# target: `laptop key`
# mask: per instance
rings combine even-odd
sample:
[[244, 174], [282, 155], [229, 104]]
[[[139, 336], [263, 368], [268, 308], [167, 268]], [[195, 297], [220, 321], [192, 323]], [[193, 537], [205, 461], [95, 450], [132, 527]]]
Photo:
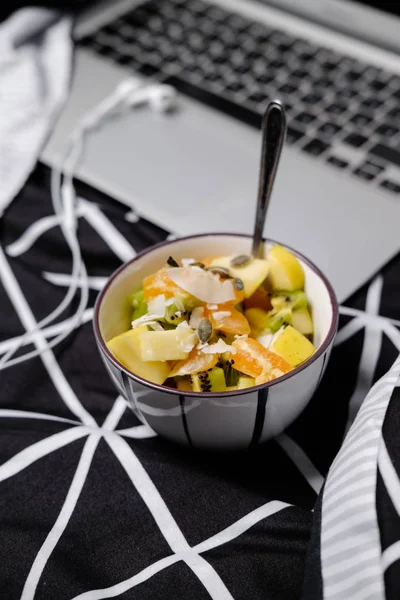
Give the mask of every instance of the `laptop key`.
[[381, 136], [384, 137], [389, 138], [395, 135], [400, 132], [399, 128], [393, 125], [389, 124], [383, 123], [376, 128], [375, 132]]
[[319, 127], [319, 131], [324, 134], [327, 135], [332, 136], [341, 131], [341, 126], [340, 126], [335, 123], [330, 122], [326, 122]]
[[313, 115], [307, 112], [302, 112], [297, 115], [294, 118], [301, 123], [305, 125], [307, 125], [314, 121], [316, 119], [315, 115]]
[[311, 92], [305, 95], [301, 98], [302, 102], [306, 104], [314, 105], [320, 102], [323, 98], [323, 96], [319, 94]]
[[318, 79], [317, 78], [314, 82], [314, 85], [319, 87], [320, 88], [326, 89], [332, 87], [333, 87], [334, 84], [333, 81], [326, 77], [322, 77]]
[[364, 127], [364, 126], [369, 124], [372, 120], [372, 118], [368, 116], [361, 113], [354, 115], [349, 121], [353, 124], [360, 127]]
[[388, 147], [380, 143], [375, 145], [369, 149], [369, 153], [375, 156], [393, 164], [400, 167], [400, 151], [393, 148]]
[[304, 69], [299, 68], [294, 70], [290, 73], [291, 78], [292, 77], [295, 77], [299, 79], [306, 79], [308, 75], [308, 71]]
[[226, 86], [226, 89], [235, 93], [243, 91], [245, 87], [242, 83], [236, 82], [232, 82]]
[[375, 175], [372, 173], [360, 167], [353, 171], [353, 174], [360, 178], [365, 180], [366, 181], [370, 181], [375, 178]]
[[328, 163], [331, 164], [336, 167], [342, 169], [346, 168], [348, 165], [349, 164], [348, 161], [342, 159], [336, 156], [332, 155], [327, 160]]
[[382, 173], [385, 169], [385, 167], [380, 165], [375, 162], [370, 160], [366, 160], [365, 162], [361, 167], [374, 174], [374, 175], [378, 175]]
[[330, 148], [330, 144], [329, 144], [318, 139], [314, 139], [311, 141], [302, 148], [303, 150], [304, 151], [314, 156], [318, 156], [324, 152], [329, 148]]
[[354, 98], [358, 95], [357, 91], [349, 87], [344, 87], [344, 88], [337, 91], [336, 93], [336, 97], [339, 101], [339, 102], [343, 101], [347, 101]]
[[259, 104], [266, 101], [267, 99], [267, 95], [260, 92], [254, 92], [248, 96], [248, 100], [249, 100], [254, 103]]
[[400, 121], [400, 107], [395, 107], [388, 112], [388, 116], [392, 118]]
[[338, 103], [334, 103], [332, 104], [327, 106], [325, 110], [329, 113], [332, 114], [339, 115], [346, 111], [348, 107], [344, 104]]
[[362, 101], [361, 105], [367, 109], [371, 110], [375, 110], [381, 107], [383, 103], [384, 102], [374, 97], [370, 97], [372, 98], [367, 98]]
[[381, 182], [380, 187], [381, 187], [393, 193], [400, 194], [400, 183], [397, 183], [390, 180], [385, 180]]
[[369, 82], [369, 87], [376, 92], [379, 92], [385, 89], [387, 85], [387, 83], [386, 81], [382, 81], [378, 79], [376, 79]]
[[286, 141], [288, 144], [292, 144], [303, 138], [305, 134], [301, 131], [297, 129], [292, 125], [288, 125], [287, 132]]
[[348, 134], [343, 140], [343, 142], [349, 145], [357, 148], [360, 147], [365, 144], [368, 140], [368, 138], [360, 134], [352, 133]]
[[290, 95], [296, 92], [297, 88], [298, 87], [291, 85], [293, 84], [285, 83], [280, 87], [278, 88], [280, 92]]

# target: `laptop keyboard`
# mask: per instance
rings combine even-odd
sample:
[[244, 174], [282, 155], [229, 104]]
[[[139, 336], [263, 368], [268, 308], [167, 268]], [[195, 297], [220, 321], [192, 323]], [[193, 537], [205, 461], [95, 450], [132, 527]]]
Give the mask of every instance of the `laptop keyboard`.
[[393, 195], [400, 194], [400, 76], [291, 35], [284, 31], [271, 28], [201, 0], [151, 0], [103, 27], [94, 34], [79, 41], [79, 45], [135, 71], [169, 83], [181, 92], [253, 126], [260, 127], [262, 115], [269, 100], [279, 98], [285, 106], [288, 118], [287, 143], [338, 171], [346, 172]]

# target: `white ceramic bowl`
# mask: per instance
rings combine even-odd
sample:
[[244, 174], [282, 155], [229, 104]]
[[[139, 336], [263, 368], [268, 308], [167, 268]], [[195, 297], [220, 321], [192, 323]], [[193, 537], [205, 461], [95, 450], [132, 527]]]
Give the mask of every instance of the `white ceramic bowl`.
[[[227, 450], [253, 447], [279, 434], [297, 418], [307, 405], [319, 384], [329, 358], [338, 323], [338, 306], [332, 287], [317, 267], [299, 253], [289, 248], [299, 258], [305, 273], [305, 289], [311, 305], [315, 331], [314, 340], [317, 350], [311, 358], [293, 371], [271, 382], [244, 390], [221, 393], [211, 393], [181, 392], [175, 389], [157, 385], [138, 376], [126, 369], [107, 349], [106, 342], [116, 335], [130, 328], [131, 309], [129, 303], [129, 295], [141, 286], [143, 278], [163, 266], [171, 254], [175, 259], [190, 258], [200, 259], [205, 256], [250, 253], [252, 239], [247, 235], [229, 234], [204, 234], [161, 243], [143, 252], [114, 272], [97, 299], [94, 317], [94, 328], [97, 344], [106, 367], [119, 392], [124, 396], [135, 413], [141, 421], [146, 422], [160, 435], [173, 441], [197, 448], [207, 448]], [[275, 242], [266, 242], [266, 251]]]

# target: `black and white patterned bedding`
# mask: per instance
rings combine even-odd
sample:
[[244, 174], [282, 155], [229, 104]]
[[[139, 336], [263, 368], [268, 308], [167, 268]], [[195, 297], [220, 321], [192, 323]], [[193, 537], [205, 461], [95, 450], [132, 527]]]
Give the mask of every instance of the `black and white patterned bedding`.
[[[340, 328], [333, 354], [321, 386], [306, 410], [282, 436], [255, 451], [232, 454], [215, 454], [184, 450], [158, 438], [148, 427], [139, 423], [116, 392], [102, 364], [95, 345], [91, 322], [95, 297], [111, 271], [140, 251], [169, 235], [105, 197], [81, 185], [79, 207], [80, 241], [91, 281], [90, 306], [84, 314], [84, 324], [59, 347], [0, 373], [0, 598], [29, 600], [168, 599], [258, 600], [271, 599], [398, 599], [400, 595], [400, 447], [398, 435], [400, 419], [398, 378], [400, 363], [395, 363], [400, 347], [400, 308], [398, 304], [400, 257], [389, 265], [341, 308]], [[46, 174], [39, 168], [1, 221], [0, 277], [1, 281], [0, 359], [10, 347], [13, 338], [31, 329], [61, 301], [69, 281], [70, 257], [52, 212]], [[44, 347], [65, 328], [66, 312], [56, 325], [36, 335], [34, 347]], [[384, 376], [362, 408], [326, 480], [326, 475], [339, 451], [345, 433], [373, 384]]]

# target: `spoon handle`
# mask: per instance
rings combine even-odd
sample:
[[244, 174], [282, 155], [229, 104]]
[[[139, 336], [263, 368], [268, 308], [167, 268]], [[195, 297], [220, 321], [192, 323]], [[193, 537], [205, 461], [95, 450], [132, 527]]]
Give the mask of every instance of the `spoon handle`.
[[262, 127], [262, 140], [261, 159], [258, 194], [255, 224], [254, 229], [252, 255], [257, 258], [261, 256], [263, 249], [262, 237], [267, 211], [269, 204], [278, 165], [286, 134], [286, 118], [284, 108], [280, 101], [274, 100], [268, 105], [263, 118]]

